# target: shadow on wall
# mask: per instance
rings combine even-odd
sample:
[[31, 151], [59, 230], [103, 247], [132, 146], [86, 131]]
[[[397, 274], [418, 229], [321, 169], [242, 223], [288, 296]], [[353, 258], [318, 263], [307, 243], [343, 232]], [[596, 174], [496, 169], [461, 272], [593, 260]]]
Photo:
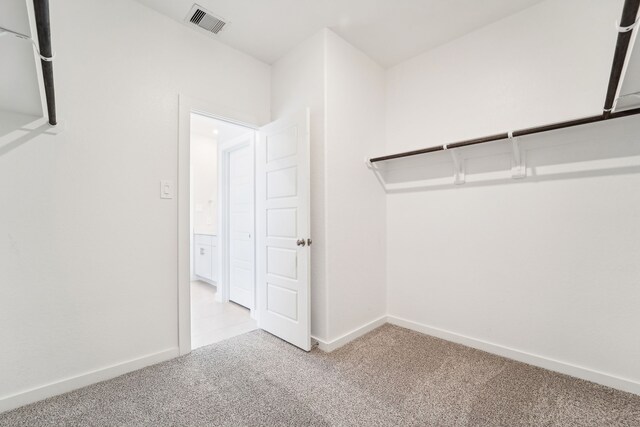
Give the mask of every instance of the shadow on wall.
[[0, 157], [3, 156], [42, 134], [49, 134], [53, 135], [57, 133], [48, 123], [47, 118], [7, 112], [0, 112]]
[[[526, 178], [513, 179], [517, 162], [511, 142], [507, 140], [381, 162], [374, 166], [374, 172], [387, 193], [456, 189], [460, 187], [500, 185], [610, 175], [640, 173], [640, 120], [636, 116], [518, 138], [521, 160], [526, 168]], [[457, 177], [452, 151], [455, 151], [459, 167]], [[456, 181], [463, 184], [455, 185]]]

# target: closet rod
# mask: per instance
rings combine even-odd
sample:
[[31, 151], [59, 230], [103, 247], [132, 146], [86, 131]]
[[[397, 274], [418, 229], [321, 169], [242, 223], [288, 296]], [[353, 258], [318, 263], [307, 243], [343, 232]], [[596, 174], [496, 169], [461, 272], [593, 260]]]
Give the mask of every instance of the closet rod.
[[372, 158], [368, 162], [373, 163], [418, 155], [490, 142], [504, 140], [514, 137], [528, 135], [577, 126], [640, 114], [640, 108], [631, 109], [618, 112], [612, 112], [615, 97], [620, 81], [629, 46], [634, 25], [636, 25], [637, 14], [640, 7], [640, 0], [625, 0], [621, 19], [618, 30], [618, 36], [603, 114], [578, 119], [513, 131], [510, 136], [508, 132], [448, 144], [394, 154]]
[[33, 0], [34, 7], [39, 49], [41, 60], [44, 86], [45, 90], [47, 108], [49, 120], [49, 124], [53, 126], [57, 125], [55, 94], [53, 72], [53, 57], [51, 41], [50, 21], [49, 10], [49, 0]]
[[638, 11], [640, 8], [640, 0], [625, 0], [623, 8], [622, 15], [618, 24], [618, 33], [614, 56], [610, 74], [610, 77], [605, 101], [603, 115], [608, 116], [612, 113], [614, 106], [619, 85], [632, 36], [638, 17]]
[[[607, 117], [603, 115], [599, 115], [547, 125], [518, 130], [511, 133], [513, 137], [529, 135], [587, 124], [615, 119], [640, 114], [640, 108], [636, 108], [612, 113]], [[509, 138], [509, 133], [502, 133], [480, 138], [467, 140], [443, 145], [383, 156], [372, 158], [369, 161], [373, 163], [440, 151], [496, 141], [505, 140]]]

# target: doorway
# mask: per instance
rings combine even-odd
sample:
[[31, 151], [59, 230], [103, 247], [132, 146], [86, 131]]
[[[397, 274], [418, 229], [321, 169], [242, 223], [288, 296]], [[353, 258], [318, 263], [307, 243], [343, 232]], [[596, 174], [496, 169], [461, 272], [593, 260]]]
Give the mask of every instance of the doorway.
[[255, 130], [245, 126], [239, 125], [198, 113], [192, 112], [190, 116], [190, 189], [191, 257], [190, 307], [191, 317], [191, 349], [206, 346], [257, 328], [254, 312], [255, 306], [254, 155]]
[[[306, 109], [259, 127], [255, 117], [205, 101], [180, 95], [178, 152], [178, 275], [177, 280], [178, 312], [178, 338], [180, 355], [186, 354], [199, 345], [205, 345], [192, 334], [192, 311], [199, 310], [192, 303], [192, 294], [202, 291], [207, 292], [201, 301], [205, 312], [202, 318], [212, 317], [211, 300], [221, 307], [234, 307], [243, 310], [246, 329], [224, 326], [219, 321], [213, 343], [258, 327], [306, 351], [311, 349], [310, 324], [310, 261], [312, 240], [310, 234], [310, 111]], [[192, 118], [215, 121], [222, 128], [204, 130], [205, 136], [216, 135], [216, 165], [218, 182], [215, 203], [209, 198], [200, 199], [199, 206], [192, 202], [192, 194], [197, 191], [193, 182], [191, 136]], [[198, 236], [193, 227], [195, 211], [205, 218], [205, 225], [217, 225], [217, 231]], [[222, 136], [223, 127], [243, 130], [227, 137]], [[213, 203], [217, 206], [215, 220], [209, 218], [213, 211], [205, 208]], [[204, 257], [202, 269], [196, 267], [195, 257]], [[196, 159], [210, 161], [212, 154], [199, 156], [194, 152]]]

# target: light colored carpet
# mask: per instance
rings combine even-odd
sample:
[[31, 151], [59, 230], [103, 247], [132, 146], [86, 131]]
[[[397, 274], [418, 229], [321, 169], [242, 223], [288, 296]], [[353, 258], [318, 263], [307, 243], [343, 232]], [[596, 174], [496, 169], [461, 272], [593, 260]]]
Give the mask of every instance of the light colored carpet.
[[551, 372], [393, 326], [385, 325], [333, 353], [327, 354], [317, 350], [307, 354], [262, 331], [254, 331], [195, 351], [189, 355], [0, 415], [0, 426], [131, 426], [142, 425], [165, 426], [523, 426], [640, 426], [640, 397]]

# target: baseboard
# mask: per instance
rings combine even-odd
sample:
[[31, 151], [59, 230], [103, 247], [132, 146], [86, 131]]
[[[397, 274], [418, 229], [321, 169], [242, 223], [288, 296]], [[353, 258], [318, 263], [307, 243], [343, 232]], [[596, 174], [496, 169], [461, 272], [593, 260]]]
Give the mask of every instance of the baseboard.
[[[640, 383], [627, 379], [560, 361], [480, 340], [438, 328], [390, 315], [381, 317], [331, 341], [311, 337], [318, 342], [318, 347], [325, 352], [331, 352], [386, 323], [391, 324], [464, 345], [518, 361], [628, 392], [640, 395]], [[179, 353], [179, 348], [172, 348], [164, 351], [152, 354], [35, 388], [0, 398], [0, 413], [34, 402], [100, 382], [158, 363], [177, 357]]]
[[312, 336], [312, 338], [318, 342], [318, 348], [323, 351], [330, 352], [335, 350], [343, 346], [353, 340], [387, 323], [387, 316], [383, 316], [351, 331], [331, 341], [322, 340]]
[[180, 353], [177, 347], [156, 353], [138, 358], [97, 370], [89, 372], [38, 387], [0, 398], [0, 413], [31, 403], [71, 391], [93, 384], [103, 381], [158, 363], [177, 357]]
[[387, 319], [388, 323], [456, 343], [481, 350], [511, 359], [557, 372], [606, 386], [635, 394], [640, 395], [640, 383], [631, 380], [583, 367], [537, 355], [477, 339], [394, 316], [389, 315]]

